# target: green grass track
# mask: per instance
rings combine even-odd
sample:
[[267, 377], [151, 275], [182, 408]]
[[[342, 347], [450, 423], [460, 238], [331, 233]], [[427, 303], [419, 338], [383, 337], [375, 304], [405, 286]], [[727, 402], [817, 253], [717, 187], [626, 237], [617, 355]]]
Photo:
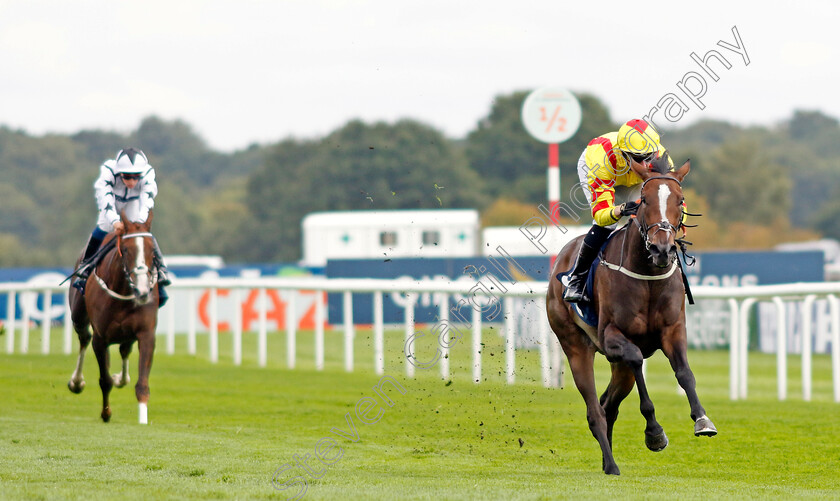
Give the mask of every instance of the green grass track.
[[[830, 360], [822, 354], [814, 357], [813, 402], [802, 402], [798, 357], [789, 357], [789, 400], [776, 401], [775, 355], [750, 354], [749, 399], [735, 402], [728, 400], [728, 352], [690, 352], [701, 400], [720, 433], [714, 438], [694, 438], [687, 400], [676, 392], [676, 381], [664, 357], [659, 353], [648, 362], [648, 384], [658, 417], [671, 443], [659, 454], [646, 450], [637, 392], [624, 401], [614, 435], [615, 457], [623, 475], [614, 477], [602, 474], [600, 451], [586, 424], [584, 403], [568, 376], [564, 389], [544, 389], [541, 384], [537, 351], [517, 351], [517, 384], [505, 385], [503, 341], [492, 328], [484, 331], [483, 382], [471, 383], [468, 336], [451, 351], [452, 380], [441, 381], [436, 368], [406, 380], [401, 356], [403, 332], [387, 331], [385, 374], [396, 378], [407, 392], [387, 391], [394, 403], [375, 424], [363, 424], [353, 410], [361, 398], [376, 398], [370, 330], [359, 330], [355, 341], [356, 371], [344, 373], [342, 332], [327, 332], [325, 370], [314, 370], [312, 332], [298, 333], [298, 368], [286, 369], [285, 333], [269, 333], [269, 367], [256, 367], [256, 335], [246, 332], [243, 366], [232, 365], [229, 334], [220, 336], [220, 363], [209, 363], [206, 335], [199, 336], [198, 355], [186, 355], [186, 338], [178, 335], [175, 355], [165, 355], [165, 339], [160, 337], [151, 377], [150, 426], [138, 426], [133, 384], [136, 380], [136, 349], [132, 356], [132, 386], [112, 391], [112, 422], [101, 423], [98, 369], [91, 351], [85, 365], [87, 388], [78, 396], [65, 388], [76, 357], [60, 354], [60, 331], [52, 331], [52, 355], [40, 355], [40, 330], [32, 329], [29, 355], [0, 353], [0, 499], [283, 499], [297, 492], [297, 486], [281, 492], [272, 488], [275, 470], [306, 456], [317, 479], [295, 466], [277, 479], [283, 483], [298, 475], [307, 479], [306, 499], [840, 499], [840, 405], [831, 400]], [[335, 438], [341, 457], [328, 467], [313, 459], [316, 446], [323, 437]], [[348, 429], [344, 415], [350, 412], [359, 438], [354, 442], [331, 434], [332, 427]], [[599, 357], [597, 380], [602, 391], [608, 378], [608, 365]], [[117, 372], [119, 356], [114, 346], [111, 372]], [[427, 347], [421, 347], [418, 357], [428, 358]]]

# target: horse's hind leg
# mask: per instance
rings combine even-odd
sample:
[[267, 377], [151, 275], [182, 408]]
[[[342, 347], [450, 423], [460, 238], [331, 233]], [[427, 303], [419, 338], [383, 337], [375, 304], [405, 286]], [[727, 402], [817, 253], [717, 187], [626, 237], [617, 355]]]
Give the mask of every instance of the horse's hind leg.
[[138, 402], [139, 420], [139, 424], [148, 424], [148, 410], [147, 408], [150, 392], [148, 381], [150, 373], [155, 345], [155, 339], [154, 326], [150, 331], [138, 334], [138, 348], [139, 352], [138, 369], [138, 381], [135, 387], [135, 391]]
[[132, 350], [133, 342], [127, 342], [120, 345], [120, 352], [122, 360], [122, 367], [121, 372], [112, 376], [114, 385], [118, 388], [122, 388], [130, 382], [129, 367], [129, 356]]
[[68, 383], [68, 387], [70, 391], [77, 394], [82, 392], [85, 386], [83, 371], [84, 357], [91, 340], [91, 335], [83, 298], [80, 296], [76, 296], [77, 298], [73, 303], [71, 314], [73, 325], [79, 339], [80, 347], [76, 366]]
[[111, 411], [109, 405], [109, 394], [113, 386], [113, 382], [109, 372], [109, 352], [107, 343], [98, 335], [93, 337], [93, 349], [96, 356], [99, 367], [100, 375], [99, 383], [102, 391], [103, 403], [101, 417], [104, 422], [109, 422], [111, 415]]
[[607, 434], [610, 445], [612, 446], [612, 436], [614, 424], [618, 416], [620, 404], [632, 390], [635, 382], [635, 378], [631, 369], [627, 364], [619, 362], [615, 362], [611, 364], [612, 373], [611, 379], [607, 388], [600, 398], [600, 403], [604, 410], [607, 424]]
[[645, 439], [646, 446], [653, 451], [662, 451], [668, 444], [668, 440], [661, 425], [656, 421], [654, 405], [649, 396], [643, 374], [642, 369], [644, 358], [639, 348], [625, 337], [614, 325], [610, 324], [606, 328], [604, 334], [605, 351], [608, 359], [612, 362], [624, 362], [630, 367], [635, 378], [640, 400], [640, 411], [646, 420]]
[[680, 386], [685, 390], [691, 408], [691, 417], [695, 422], [695, 428], [694, 432], [696, 436], [713, 436], [717, 434], [715, 426], [707, 416], [705, 410], [701, 404], [697, 395], [695, 378], [687, 360], [685, 337], [684, 332], [682, 336], [665, 336], [662, 345], [662, 350], [670, 362]]
[[597, 439], [602, 451], [602, 466], [604, 473], [609, 474], [619, 475], [620, 471], [613, 458], [610, 441], [608, 437], [607, 424], [604, 411], [597, 398], [593, 366], [595, 353], [593, 348], [575, 345], [570, 347], [564, 342], [563, 347], [568, 359], [575, 383], [586, 404], [587, 410], [587, 419], [591, 433]]

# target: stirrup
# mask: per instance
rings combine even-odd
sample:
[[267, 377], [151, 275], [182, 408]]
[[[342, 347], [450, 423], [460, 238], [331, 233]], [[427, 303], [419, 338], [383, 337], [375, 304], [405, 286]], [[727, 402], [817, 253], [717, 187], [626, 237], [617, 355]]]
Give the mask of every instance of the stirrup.
[[563, 300], [568, 303], [587, 302], [590, 300], [585, 293], [585, 278], [582, 280], [576, 280], [577, 277], [573, 277], [569, 280], [569, 284], [565, 288], [563, 295]]
[[86, 283], [87, 279], [81, 277], [77, 277], [72, 283], [72, 287], [78, 290], [80, 294], [80, 295], [84, 296], [85, 294]]
[[168, 270], [162, 266], [158, 266], [158, 281], [159, 285], [163, 286], [167, 286], [171, 285], [171, 281], [168, 277]]

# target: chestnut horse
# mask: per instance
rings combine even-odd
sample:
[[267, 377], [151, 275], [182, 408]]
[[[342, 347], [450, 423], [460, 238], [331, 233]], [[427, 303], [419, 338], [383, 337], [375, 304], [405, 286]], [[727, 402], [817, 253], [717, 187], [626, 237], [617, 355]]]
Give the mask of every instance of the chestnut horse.
[[[683, 198], [681, 183], [690, 170], [689, 161], [673, 173], [665, 156], [654, 161], [651, 171], [644, 171], [640, 205], [631, 223], [616, 232], [602, 251], [602, 261], [594, 272], [593, 306], [598, 314], [597, 329], [583, 322], [568, 303], [563, 301], [563, 285], [556, 275], [571, 268], [583, 238], [579, 237], [565, 246], [558, 256], [551, 277], [547, 295], [547, 310], [549, 322], [568, 359], [575, 383], [586, 404], [588, 424], [602, 451], [602, 467], [606, 474], [621, 474], [612, 454], [612, 433], [620, 404], [636, 384], [640, 399], [640, 410], [646, 420], [645, 445], [652, 451], [664, 450], [668, 440], [661, 425], [656, 421], [653, 404], [648, 394], [643, 374], [643, 361], [660, 348], [669, 361], [679, 383], [687, 395], [696, 436], [714, 436], [717, 432], [699, 401], [695, 388], [695, 378], [688, 364], [685, 319], [685, 291], [677, 255], [676, 239], [683, 215]], [[611, 364], [611, 380], [599, 401], [596, 390], [593, 366], [596, 352], [603, 354]]]
[[[109, 394], [113, 386], [122, 387], [129, 383], [128, 358], [135, 340], [139, 347], [138, 380], [135, 391], [139, 406], [139, 424], [148, 424], [147, 404], [150, 395], [148, 382], [155, 344], [155, 333], [159, 300], [157, 286], [157, 269], [154, 263], [154, 238], [150, 232], [153, 215], [150, 210], [146, 223], [131, 222], [122, 214], [124, 229], [123, 234], [110, 233], [101, 244], [103, 248], [116, 237], [116, 244], [98, 263], [88, 279], [84, 296], [71, 286], [69, 298], [73, 325], [79, 339], [80, 347], [76, 368], [67, 384], [71, 392], [80, 394], [85, 385], [82, 369], [86, 350], [92, 339], [100, 373], [99, 381], [103, 397], [101, 417], [105, 423], [110, 420]], [[109, 373], [109, 345], [118, 344], [122, 360], [122, 371], [112, 377]], [[92, 327], [92, 337], [88, 326]]]

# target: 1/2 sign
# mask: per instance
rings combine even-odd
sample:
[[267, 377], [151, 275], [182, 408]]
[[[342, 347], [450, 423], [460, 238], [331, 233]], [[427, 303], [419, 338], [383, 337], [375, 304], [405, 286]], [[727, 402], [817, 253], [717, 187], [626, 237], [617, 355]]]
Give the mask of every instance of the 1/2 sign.
[[535, 138], [540, 141], [551, 144], [561, 143], [573, 136], [579, 127], [582, 115], [580, 105], [576, 97], [566, 89], [557, 87], [546, 87], [534, 91], [528, 95], [523, 104], [521, 112], [521, 117], [526, 130]]

